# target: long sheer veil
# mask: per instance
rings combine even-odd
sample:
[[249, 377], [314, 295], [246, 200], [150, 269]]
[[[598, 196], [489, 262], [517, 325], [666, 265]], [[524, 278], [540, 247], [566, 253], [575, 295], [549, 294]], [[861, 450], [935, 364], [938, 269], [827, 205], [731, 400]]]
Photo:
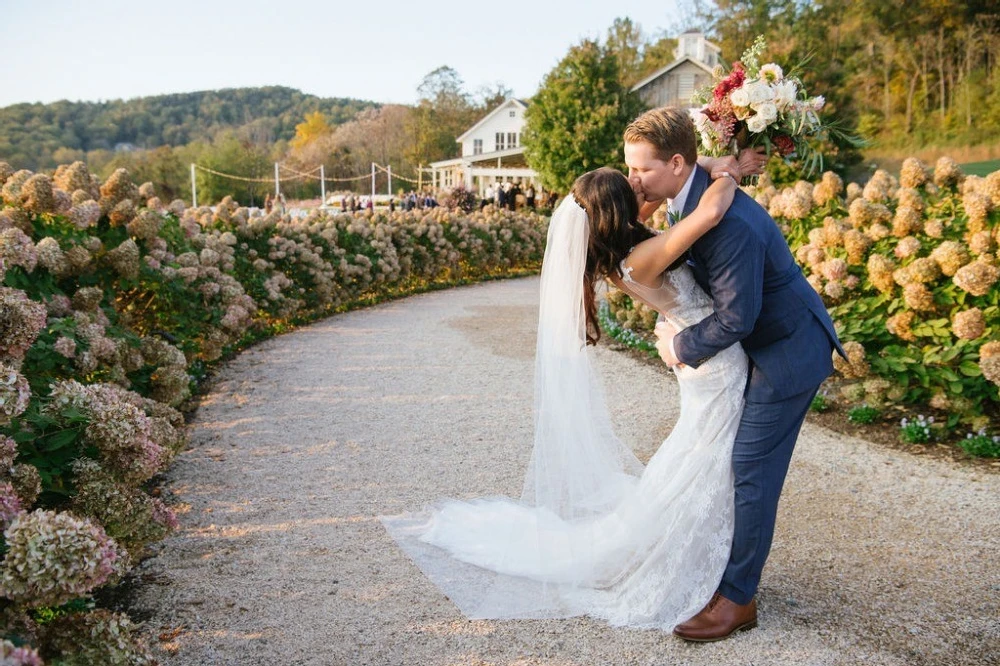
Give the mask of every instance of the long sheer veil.
[[520, 500], [526, 504], [547, 508], [564, 519], [580, 518], [605, 511], [613, 507], [642, 470], [642, 465], [629, 448], [616, 437], [612, 428], [602, 385], [592, 365], [592, 353], [586, 345], [586, 323], [583, 279], [587, 254], [589, 227], [586, 211], [569, 195], [563, 199], [551, 217], [541, 275], [539, 316], [535, 368], [534, 426], [534, 445]]
[[[535, 382], [533, 449], [520, 501], [496, 496], [466, 500], [444, 499], [419, 512], [380, 518], [388, 531], [425, 574], [469, 618], [551, 618], [587, 614], [620, 625], [669, 629], [701, 609], [716, 589], [729, 556], [733, 510], [731, 447], [739, 421], [746, 364], [740, 348], [732, 348], [733, 358], [687, 371], [699, 377], [680, 386], [686, 406], [672, 433], [644, 469], [632, 452], [614, 435], [592, 348], [587, 348], [583, 282], [590, 226], [585, 211], [568, 195], [552, 215], [541, 275]], [[711, 307], [707, 304], [695, 310], [699, 319]]]

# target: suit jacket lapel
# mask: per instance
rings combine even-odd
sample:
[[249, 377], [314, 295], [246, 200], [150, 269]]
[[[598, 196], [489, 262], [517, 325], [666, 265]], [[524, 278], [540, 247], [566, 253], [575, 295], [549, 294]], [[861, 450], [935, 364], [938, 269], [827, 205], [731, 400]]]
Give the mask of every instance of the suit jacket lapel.
[[[683, 212], [684, 216], [688, 215], [696, 208], [709, 184], [710, 177], [707, 171], [696, 165], [695, 173]], [[697, 242], [689, 249], [688, 253], [694, 261], [690, 266], [699, 285], [706, 293], [711, 294], [707, 273], [703, 266], [703, 262], [698, 259]]]
[[683, 215], [685, 216], [691, 213], [697, 206], [704, 192], [707, 188], [709, 184], [709, 174], [699, 166], [695, 164], [695, 175], [684, 206]]

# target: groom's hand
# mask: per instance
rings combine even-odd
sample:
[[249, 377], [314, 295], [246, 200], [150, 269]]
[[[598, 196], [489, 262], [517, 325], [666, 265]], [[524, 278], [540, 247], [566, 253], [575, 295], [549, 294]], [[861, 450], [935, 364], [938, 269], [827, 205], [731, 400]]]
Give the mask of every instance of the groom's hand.
[[656, 347], [662, 360], [670, 367], [680, 367], [684, 365], [678, 361], [673, 349], [673, 339], [678, 331], [673, 324], [662, 320], [655, 325], [654, 332], [657, 338]]

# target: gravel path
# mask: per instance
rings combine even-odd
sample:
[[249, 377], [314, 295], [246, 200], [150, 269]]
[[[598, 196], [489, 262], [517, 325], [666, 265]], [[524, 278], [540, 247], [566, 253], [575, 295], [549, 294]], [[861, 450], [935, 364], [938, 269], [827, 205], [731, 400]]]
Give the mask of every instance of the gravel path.
[[[258, 345], [227, 364], [197, 413], [191, 445], [169, 471], [163, 497], [186, 508], [179, 530], [137, 568], [131, 614], [142, 620], [165, 665], [355, 665], [580, 666], [677, 664], [746, 665], [1000, 665], [1000, 475], [941, 461], [905, 455], [807, 424], [799, 441], [781, 504], [775, 543], [759, 593], [760, 628], [716, 644], [690, 645], [657, 631], [617, 629], [586, 618], [552, 621], [468, 621], [424, 578], [388, 537], [376, 517], [415, 508], [443, 496], [518, 495], [531, 441], [532, 376], [538, 281], [532, 277], [426, 294], [331, 318]], [[677, 417], [677, 385], [671, 374], [602, 346], [596, 351], [620, 435], [648, 459]]]

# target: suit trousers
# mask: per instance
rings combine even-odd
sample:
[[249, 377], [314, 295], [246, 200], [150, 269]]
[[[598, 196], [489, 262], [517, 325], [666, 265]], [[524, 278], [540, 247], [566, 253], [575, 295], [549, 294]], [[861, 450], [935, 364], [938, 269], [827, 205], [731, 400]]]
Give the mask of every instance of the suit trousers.
[[753, 391], [748, 391], [745, 406], [733, 448], [733, 463], [735, 494], [735, 521], [732, 551], [718, 591], [725, 597], [738, 604], [748, 604], [755, 595], [764, 565], [771, 547], [779, 498], [792, 454], [802, 423], [819, 388], [819, 384], [813, 388], [778, 402], [754, 402]]

